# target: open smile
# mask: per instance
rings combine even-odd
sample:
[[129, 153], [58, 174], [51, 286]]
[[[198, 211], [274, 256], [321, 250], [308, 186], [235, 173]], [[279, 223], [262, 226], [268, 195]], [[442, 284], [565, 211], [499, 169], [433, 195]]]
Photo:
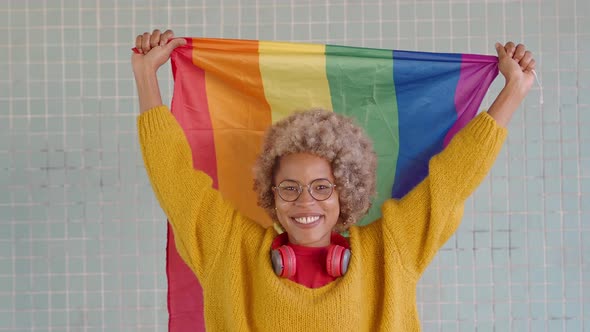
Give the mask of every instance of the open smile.
[[320, 216], [310, 216], [306, 217], [303, 217], [293, 218], [297, 223], [304, 224], [310, 224], [320, 219]]
[[303, 216], [291, 217], [291, 219], [297, 226], [302, 227], [312, 227], [319, 223], [321, 221], [322, 217], [321, 215], [314, 215], [312, 216]]

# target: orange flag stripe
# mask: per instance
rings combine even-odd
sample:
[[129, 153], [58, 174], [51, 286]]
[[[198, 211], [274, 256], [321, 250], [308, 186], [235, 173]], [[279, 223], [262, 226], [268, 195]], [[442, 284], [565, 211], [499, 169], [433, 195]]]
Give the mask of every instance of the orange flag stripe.
[[[263, 83], [259, 68], [258, 41], [249, 41], [236, 44], [230, 40], [204, 39], [193, 39], [193, 63], [205, 70], [205, 76], [209, 110], [214, 136], [217, 165], [219, 189], [226, 199], [232, 202], [240, 212], [266, 226], [272, 225], [270, 219], [256, 204], [256, 196], [251, 194], [253, 181], [252, 168], [256, 155], [260, 148], [264, 131], [271, 123], [271, 111], [265, 97]], [[253, 149], [235, 148], [246, 144]], [[237, 59], [233, 51], [240, 51], [241, 57]]]

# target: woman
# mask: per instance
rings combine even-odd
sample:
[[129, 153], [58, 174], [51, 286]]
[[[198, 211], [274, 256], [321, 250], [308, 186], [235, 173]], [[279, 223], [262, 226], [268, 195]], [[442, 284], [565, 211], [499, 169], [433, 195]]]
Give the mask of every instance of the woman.
[[[382, 218], [362, 228], [352, 225], [366, 213], [375, 185], [375, 158], [369, 139], [352, 121], [336, 114], [319, 110], [298, 113], [272, 126], [267, 135], [255, 168], [255, 186], [260, 204], [286, 232], [279, 236], [273, 228], [265, 229], [233, 209], [211, 186], [211, 178], [193, 168], [190, 148], [179, 125], [162, 102], [156, 76], [157, 69], [167, 61], [173, 49], [186, 43], [183, 39], [173, 39], [172, 31], [161, 33], [157, 30], [136, 37], [136, 46], [139, 51], [132, 59], [142, 115], [137, 120], [145, 165], [155, 193], [174, 229], [178, 251], [197, 276], [203, 287], [206, 328], [211, 331], [271, 331], [280, 329], [287, 331], [411, 331], [420, 329], [416, 305], [416, 285], [421, 275], [438, 250], [455, 231], [461, 220], [464, 202], [489, 171], [506, 137], [506, 125], [532, 85], [535, 61], [523, 45], [496, 44], [500, 70], [507, 82], [488, 111], [480, 114], [458, 133], [444, 151], [432, 158], [429, 164], [429, 176], [401, 200], [387, 200], [382, 207]], [[349, 229], [349, 241], [334, 232]]]

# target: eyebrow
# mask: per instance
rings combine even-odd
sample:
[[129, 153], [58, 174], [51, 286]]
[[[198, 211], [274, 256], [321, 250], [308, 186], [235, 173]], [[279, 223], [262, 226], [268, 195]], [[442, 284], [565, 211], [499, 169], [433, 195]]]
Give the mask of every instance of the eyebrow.
[[[311, 180], [308, 184], [314, 181], [319, 180], [326, 180], [330, 182], [331, 183], [335, 181], [336, 180], [331, 180], [327, 178], [323, 177], [319, 177], [321, 178], [316, 178]], [[297, 180], [287, 178], [289, 179], [284, 179], [278, 182], [278, 184], [279, 184], [285, 181], [291, 181], [296, 182], [300, 184], [301, 184], [301, 182]]]

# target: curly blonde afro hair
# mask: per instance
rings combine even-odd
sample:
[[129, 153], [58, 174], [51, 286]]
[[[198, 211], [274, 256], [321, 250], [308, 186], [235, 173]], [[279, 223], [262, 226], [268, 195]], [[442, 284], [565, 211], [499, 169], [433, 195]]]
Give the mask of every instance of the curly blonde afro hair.
[[340, 215], [335, 231], [342, 232], [362, 218], [367, 212], [371, 204], [371, 200], [375, 194], [376, 168], [377, 159], [374, 151], [372, 142], [361, 127], [356, 124], [351, 118], [329, 111], [321, 109], [313, 109], [308, 111], [298, 112], [277, 122], [267, 130], [261, 151], [254, 166], [254, 188], [258, 196], [258, 203], [270, 216], [273, 220], [277, 221], [275, 207], [274, 194], [272, 188], [279, 161], [282, 156], [294, 153], [309, 153], [325, 159], [330, 163], [335, 180], [336, 189], [339, 193]]

